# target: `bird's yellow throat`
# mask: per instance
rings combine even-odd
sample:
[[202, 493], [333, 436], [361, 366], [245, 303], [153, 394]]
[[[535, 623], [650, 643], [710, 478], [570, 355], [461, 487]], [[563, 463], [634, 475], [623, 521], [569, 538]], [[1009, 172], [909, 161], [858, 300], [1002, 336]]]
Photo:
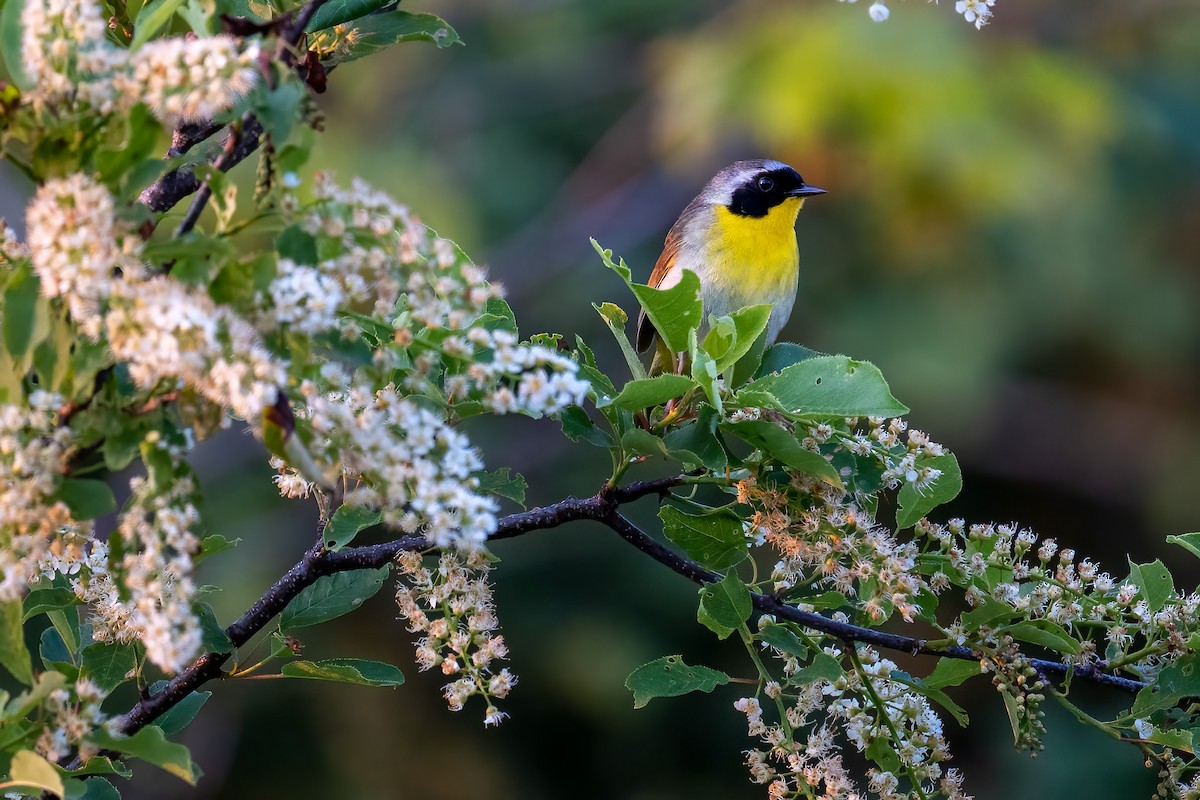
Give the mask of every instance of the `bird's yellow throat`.
[[795, 286], [798, 263], [798, 252], [794, 227], [798, 213], [803, 205], [803, 198], [792, 197], [771, 208], [763, 218], [739, 215], [722, 206], [716, 207], [710, 247], [712, 274], [708, 277], [729, 284], [737, 284], [738, 294], [754, 297], [764, 297]]

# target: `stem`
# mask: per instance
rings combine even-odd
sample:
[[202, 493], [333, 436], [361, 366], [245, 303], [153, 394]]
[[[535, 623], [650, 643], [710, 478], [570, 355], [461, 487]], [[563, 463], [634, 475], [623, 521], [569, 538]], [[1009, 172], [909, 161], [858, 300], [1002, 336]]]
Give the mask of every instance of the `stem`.
[[[851, 661], [872, 703], [876, 707], [879, 717], [887, 728], [895, 747], [899, 746], [901, 738], [888, 713], [886, 705], [878, 695], [868, 675], [863, 667], [854, 643], [850, 642], [846, 647]], [[914, 791], [921, 800], [928, 800], [914, 769], [911, 765], [904, 763], [904, 767]]]

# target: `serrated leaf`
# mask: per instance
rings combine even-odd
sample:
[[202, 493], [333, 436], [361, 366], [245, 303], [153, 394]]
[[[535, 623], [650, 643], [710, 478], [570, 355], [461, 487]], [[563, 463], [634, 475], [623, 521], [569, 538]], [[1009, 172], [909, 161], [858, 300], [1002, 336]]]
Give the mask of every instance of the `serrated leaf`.
[[1130, 712], [1136, 718], [1144, 718], [1154, 712], [1173, 707], [1185, 698], [1200, 696], [1200, 665], [1197, 654], [1188, 652], [1162, 669], [1151, 684], [1138, 692]]
[[462, 42], [457, 32], [441, 18], [430, 14], [412, 13], [397, 10], [382, 14], [375, 14], [356, 20], [352, 28], [357, 32], [355, 42], [335, 58], [338, 63], [353, 61], [380, 51], [394, 44], [409, 41], [423, 41], [433, 43], [439, 48], [446, 48]]
[[122, 753], [154, 765], [194, 785], [199, 776], [198, 771], [192, 762], [188, 749], [180, 744], [169, 742], [161, 729], [155, 726], [148, 726], [127, 737], [114, 735], [102, 727], [94, 730], [85, 738], [99, 748]]
[[0, 10], [0, 56], [3, 60], [9, 78], [23, 92], [34, 90], [36, 83], [29, 77], [22, 59], [23, 26], [20, 20], [25, 3], [33, 0], [6, 0]]
[[623, 309], [611, 303], [593, 304], [593, 306], [604, 321], [616, 339], [632, 375], [636, 379], [645, 379], [647, 375], [645, 368], [631, 343], [625, 330], [628, 317]]
[[85, 788], [83, 795], [76, 800], [120, 800], [120, 794], [116, 788], [106, 779], [98, 777], [94, 777], [85, 780], [82, 782]]
[[332, 0], [319, 8], [313, 16], [306, 30], [312, 32], [331, 27], [358, 19], [378, 10], [389, 4], [395, 0]]
[[728, 464], [727, 455], [716, 435], [717, 425], [717, 414], [712, 406], [702, 403], [699, 407], [696, 418], [678, 428], [668, 431], [663, 437], [664, 445], [673, 457], [685, 463], [701, 465], [711, 470], [723, 470]]
[[836, 468], [820, 454], [807, 449], [790, 433], [774, 423], [762, 420], [744, 420], [737, 422], [721, 424], [721, 429], [736, 436], [762, 451], [769, 457], [787, 466], [818, 478], [836, 488], [843, 488], [843, 483]]
[[1050, 620], [1044, 619], [1035, 619], [1014, 624], [1002, 630], [1018, 640], [1041, 646], [1061, 654], [1077, 655], [1080, 651], [1080, 643], [1073, 638], [1066, 629]]
[[380, 523], [382, 519], [382, 514], [380, 510], [354, 505], [342, 505], [336, 510], [323, 531], [325, 546], [328, 550], [336, 551], [350, 543], [356, 536], [362, 530]]
[[770, 374], [780, 372], [785, 368], [802, 361], [827, 355], [794, 343], [782, 342], [767, 348], [754, 375], [756, 379]]
[[1130, 572], [1129, 581], [1138, 587], [1141, 593], [1141, 597], [1148, 602], [1150, 613], [1156, 613], [1162, 609], [1174, 593], [1173, 578], [1161, 560], [1139, 565], [1129, 560]]
[[0, 662], [13, 676], [26, 685], [33, 685], [33, 679], [31, 659], [25, 643], [23, 625], [23, 608], [21, 600], [15, 599], [0, 603]]
[[282, 612], [280, 619], [280, 631], [288, 631], [325, 622], [351, 612], [379, 591], [390, 572], [390, 564], [377, 569], [365, 569], [343, 572], [321, 577], [295, 597]]
[[129, 673], [136, 668], [137, 658], [133, 645], [128, 643], [95, 643], [83, 648], [81, 654], [81, 675], [89, 678], [106, 694], [129, 678]]
[[115, 496], [106, 482], [96, 479], [68, 478], [63, 480], [55, 497], [66, 504], [74, 519], [81, 521], [93, 519], [116, 510], [117, 506]]
[[688, 557], [713, 570], [725, 570], [739, 563], [748, 556], [748, 546], [741, 521], [734, 515], [724, 512], [702, 516], [689, 515], [669, 505], [663, 505], [658, 512], [665, 536], [684, 551]]
[[775, 623], [770, 623], [763, 626], [756, 634], [757, 638], [780, 652], [800, 658], [806, 658], [811, 650], [799, 638], [796, 634], [783, 625]]
[[685, 269], [678, 284], [666, 289], [658, 289], [640, 284], [632, 284], [631, 288], [652, 324], [672, 352], [683, 352], [688, 350], [688, 334], [700, 326], [703, 316], [700, 294], [700, 279], [693, 271]]
[[738, 392], [737, 398], [743, 405], [772, 408], [792, 414], [821, 417], [898, 416], [908, 413], [908, 408], [895, 399], [878, 368], [869, 362], [853, 360], [845, 356], [822, 356], [804, 360], [785, 368], [777, 374], [767, 375], [749, 384]]
[[1178, 535], [1172, 535], [1165, 537], [1168, 543], [1180, 546], [1187, 550], [1195, 556], [1200, 558], [1200, 532], [1194, 532]]
[[30, 787], [62, 797], [65, 791], [62, 779], [57, 770], [45, 758], [30, 750], [21, 750], [13, 755], [9, 773], [9, 781], [19, 787]]
[[731, 679], [725, 673], [703, 666], [688, 666], [679, 654], [661, 658], [643, 665], [630, 674], [624, 684], [634, 695], [634, 708], [643, 708], [650, 700], [660, 697], [676, 697], [696, 691], [709, 693], [718, 686], [727, 684]]
[[959, 494], [963, 486], [961, 471], [956, 458], [952, 453], [934, 457], [923, 457], [917, 460], [914, 468], [919, 470], [925, 467], [941, 470], [941, 475], [928, 486], [920, 490], [915, 489], [913, 484], [905, 481], [898, 493], [897, 529], [909, 528], [934, 509], [952, 500]]
[[479, 490], [491, 494], [511, 500], [524, 508], [526, 493], [528, 485], [524, 476], [507, 467], [503, 467], [489, 472], [477, 473], [475, 477], [479, 480]]
[[193, 559], [193, 563], [198, 563], [226, 550], [231, 549], [239, 545], [242, 540], [239, 538], [231, 540], [220, 534], [214, 534], [204, 537], [201, 541], [200, 549]]
[[370, 686], [394, 687], [404, 684], [404, 677], [401, 671], [393, 665], [382, 662], [351, 658], [338, 658], [314, 662], [310, 661], [294, 661], [284, 664], [281, 670], [283, 676], [291, 678], [324, 680]]
[[792, 678], [797, 682], [807, 684], [818, 680], [835, 681], [843, 675], [844, 671], [837, 659], [824, 652], [815, 653], [811, 662], [794, 673]]
[[924, 680], [925, 686], [932, 688], [940, 688], [959, 685], [969, 678], [983, 674], [979, 662], [949, 658], [940, 658], [934, 669]]
[[72, 589], [57, 587], [34, 589], [25, 598], [23, 602], [23, 614], [22, 621], [26, 621], [36, 615], [50, 611], [80, 604], [80, 600]]
[[134, 21], [134, 33], [129, 47], [130, 51], [135, 51], [165, 27], [183, 3], [183, 0], [150, 0], [138, 12]]
[[611, 402], [614, 405], [631, 410], [638, 410], [661, 405], [672, 399], [680, 398], [690, 390], [696, 388], [696, 384], [690, 377], [669, 373], [665, 373], [652, 378], [629, 381]]
[[10, 355], [18, 362], [50, 332], [48, 301], [40, 294], [40, 281], [28, 266], [22, 265], [11, 277], [3, 292], [3, 313], [0, 318], [4, 344]]
[[699, 590], [700, 600], [697, 615], [698, 622], [707, 627], [723, 639], [746, 622], [753, 610], [751, 597], [746, 585], [731, 571], [720, 582], [704, 585]]
[[202, 640], [201, 644], [204, 650], [208, 652], [227, 653], [233, 651], [233, 645], [226, 630], [218, 621], [210, 604], [206, 602], [196, 602], [193, 607], [200, 625]]
[[659, 456], [669, 459], [673, 458], [663, 439], [639, 427], [635, 427], [626, 431], [621, 440], [621, 446], [627, 456]]
[[[212, 695], [212, 691], [193, 691], [157, 719], [155, 723], [168, 736], [177, 734], [190, 724], [204, 704]], [[164, 680], [154, 682], [151, 688], [151, 695], [156, 694], [164, 689], [169, 683]]]
[[714, 319], [703, 343], [703, 349], [714, 359], [718, 373], [724, 374], [752, 349], [759, 337], [765, 330], [769, 321], [772, 306], [768, 304], [744, 307], [729, 315]]
[[599, 447], [607, 448], [612, 446], [613, 440], [609, 433], [596, 426], [584, 409], [579, 406], [570, 406], [561, 413], [560, 417], [563, 433], [572, 441], [583, 441]]

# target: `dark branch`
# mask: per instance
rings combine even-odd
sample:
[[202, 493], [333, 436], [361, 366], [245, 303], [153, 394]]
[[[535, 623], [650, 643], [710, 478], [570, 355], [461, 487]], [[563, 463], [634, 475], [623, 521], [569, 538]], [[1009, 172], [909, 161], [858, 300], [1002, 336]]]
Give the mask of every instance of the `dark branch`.
[[[500, 540], [578, 520], [602, 522], [643, 553], [697, 583], [717, 582], [722, 576], [680, 556], [644, 533], [619, 513], [619, 506], [649, 495], [662, 494], [684, 482], [686, 475], [677, 475], [614, 488], [606, 487], [590, 499], [567, 498], [554, 504], [506, 516], [500, 520], [489, 541]], [[425, 536], [407, 536], [386, 543], [327, 551], [320, 540], [226, 631], [235, 648], [242, 646], [260, 631], [304, 589], [323, 576], [356, 569], [377, 568], [394, 560], [400, 552], [427, 550], [434, 545]], [[861, 642], [890, 650], [976, 661], [981, 656], [966, 646], [931, 647], [923, 640], [839, 622], [816, 613], [804, 611], [765, 594], [751, 593], [753, 604], [758, 611], [797, 623], [845, 641]], [[149, 724], [209, 680], [219, 677], [230, 653], [209, 652], [169, 682], [162, 691], [139, 702], [115, 723], [118, 730], [129, 735]], [[1045, 677], [1062, 678], [1067, 675], [1134, 693], [1147, 686], [1143, 682], [1111, 675], [1094, 666], [1079, 666], [1032, 658], [1032, 666]]]

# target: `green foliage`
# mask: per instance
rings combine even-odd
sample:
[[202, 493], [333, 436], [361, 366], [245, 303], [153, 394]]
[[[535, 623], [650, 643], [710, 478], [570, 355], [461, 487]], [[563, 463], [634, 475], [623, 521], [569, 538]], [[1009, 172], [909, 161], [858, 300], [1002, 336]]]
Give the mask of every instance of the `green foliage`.
[[712, 511], [703, 515], [689, 515], [670, 505], [664, 505], [658, 510], [665, 536], [684, 551], [690, 558], [711, 569], [720, 570], [735, 566], [748, 556], [745, 534], [741, 522], [734, 514]]
[[376, 509], [372, 509], [360, 506], [351, 506], [343, 505], [337, 509], [324, 527], [323, 535], [326, 548], [335, 551], [340, 549], [350, 543], [359, 532], [380, 523], [383, 515]]
[[97, 747], [126, 755], [149, 763], [189, 783], [195, 784], [200, 776], [199, 770], [193, 763], [187, 748], [182, 745], [170, 742], [166, 739], [162, 729], [154, 726], [149, 726], [128, 737], [114, 735], [103, 729], [93, 731], [88, 740]]
[[748, 619], [752, 611], [751, 598], [746, 586], [735, 574], [731, 573], [718, 582], [704, 586], [699, 591], [700, 601], [698, 611], [698, 621], [723, 639], [743, 625]]
[[703, 666], [689, 666], [677, 655], [663, 657], [643, 665], [628, 676], [625, 685], [634, 695], [634, 708], [642, 708], [652, 699], [660, 697], [675, 697], [697, 691], [710, 693], [717, 687], [728, 683], [730, 677], [719, 671]]
[[369, 686], [395, 687], [404, 684], [404, 677], [400, 670], [392, 665], [381, 662], [350, 658], [336, 658], [316, 662], [306, 661], [293, 661], [283, 665], [281, 674], [286, 677], [293, 678], [323, 680]]
[[280, 630], [286, 632], [332, 620], [356, 609], [381, 589], [391, 569], [390, 564], [377, 569], [361, 569], [324, 576], [303, 591], [291, 601], [280, 615]]

